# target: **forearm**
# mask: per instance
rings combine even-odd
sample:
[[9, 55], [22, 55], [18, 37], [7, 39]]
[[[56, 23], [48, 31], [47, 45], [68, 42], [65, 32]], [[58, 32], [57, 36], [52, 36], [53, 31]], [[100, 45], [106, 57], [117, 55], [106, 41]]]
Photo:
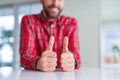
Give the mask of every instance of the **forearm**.
[[20, 58], [21, 66], [25, 68], [26, 69], [35, 69], [36, 60], [40, 57], [39, 56], [40, 52], [38, 52], [38, 47], [36, 42], [36, 38], [34, 34], [35, 30], [33, 26], [31, 26], [30, 21], [28, 16], [24, 16], [22, 19], [21, 24], [20, 39], [20, 50], [19, 48], [20, 54]]
[[26, 54], [22, 54], [20, 57], [21, 66], [25, 68], [25, 69], [36, 70], [36, 63], [39, 58], [39, 56], [34, 56], [30, 57], [32, 56]]

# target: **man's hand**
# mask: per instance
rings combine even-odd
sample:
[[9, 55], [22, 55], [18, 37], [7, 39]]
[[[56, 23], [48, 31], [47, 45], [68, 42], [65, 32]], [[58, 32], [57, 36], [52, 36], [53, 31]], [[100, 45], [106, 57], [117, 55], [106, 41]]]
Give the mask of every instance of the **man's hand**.
[[49, 41], [48, 46], [46, 50], [46, 51], [43, 52], [40, 59], [38, 60], [37, 65], [37, 69], [42, 71], [49, 72], [54, 71], [56, 68], [57, 64], [57, 60], [56, 53], [52, 51], [52, 50], [54, 43], [54, 38], [55, 37], [51, 36]]
[[74, 66], [75, 63], [75, 60], [73, 54], [69, 51], [68, 46], [68, 37], [64, 37], [63, 43], [63, 47], [62, 51], [61, 58], [60, 62], [63, 69], [63, 71], [74, 71], [75, 64]]

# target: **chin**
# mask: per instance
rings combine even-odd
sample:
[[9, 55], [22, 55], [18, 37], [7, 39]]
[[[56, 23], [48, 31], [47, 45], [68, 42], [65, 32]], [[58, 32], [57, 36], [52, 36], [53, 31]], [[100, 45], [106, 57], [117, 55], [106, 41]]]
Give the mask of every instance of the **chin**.
[[48, 15], [49, 18], [57, 18], [59, 16], [57, 15]]
[[59, 15], [58, 14], [56, 15], [50, 15], [50, 18], [58, 18]]

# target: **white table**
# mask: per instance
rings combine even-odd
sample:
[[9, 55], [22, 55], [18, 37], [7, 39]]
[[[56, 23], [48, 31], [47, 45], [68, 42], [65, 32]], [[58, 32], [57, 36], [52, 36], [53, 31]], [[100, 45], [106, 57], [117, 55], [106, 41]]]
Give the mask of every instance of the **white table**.
[[86, 68], [82, 68], [78, 71], [70, 72], [64, 72], [60, 71], [50, 72], [42, 72], [38, 71], [26, 70], [20, 70], [16, 71], [9, 67], [2, 67], [4, 68], [0, 68], [0, 80], [120, 80], [120, 68], [102, 68], [104, 69], [96, 68], [89, 68], [91, 67]]

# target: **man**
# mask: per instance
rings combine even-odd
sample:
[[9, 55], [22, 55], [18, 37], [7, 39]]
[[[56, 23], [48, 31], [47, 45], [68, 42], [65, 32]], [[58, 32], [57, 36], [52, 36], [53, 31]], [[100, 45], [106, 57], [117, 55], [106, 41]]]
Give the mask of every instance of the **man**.
[[47, 72], [51, 71], [55, 71], [56, 68], [59, 68], [63, 70], [64, 71], [74, 71], [75, 69], [79, 69], [80, 65], [80, 58], [79, 51], [80, 47], [79, 43], [78, 28], [75, 18], [70, 17], [61, 15], [59, 14], [62, 12], [64, 5], [64, 0], [40, 0], [41, 4], [43, 5], [43, 9], [41, 13], [40, 14], [28, 15], [24, 16], [22, 19], [21, 25], [20, 44], [20, 53], [21, 65], [26, 69], [38, 70]]

